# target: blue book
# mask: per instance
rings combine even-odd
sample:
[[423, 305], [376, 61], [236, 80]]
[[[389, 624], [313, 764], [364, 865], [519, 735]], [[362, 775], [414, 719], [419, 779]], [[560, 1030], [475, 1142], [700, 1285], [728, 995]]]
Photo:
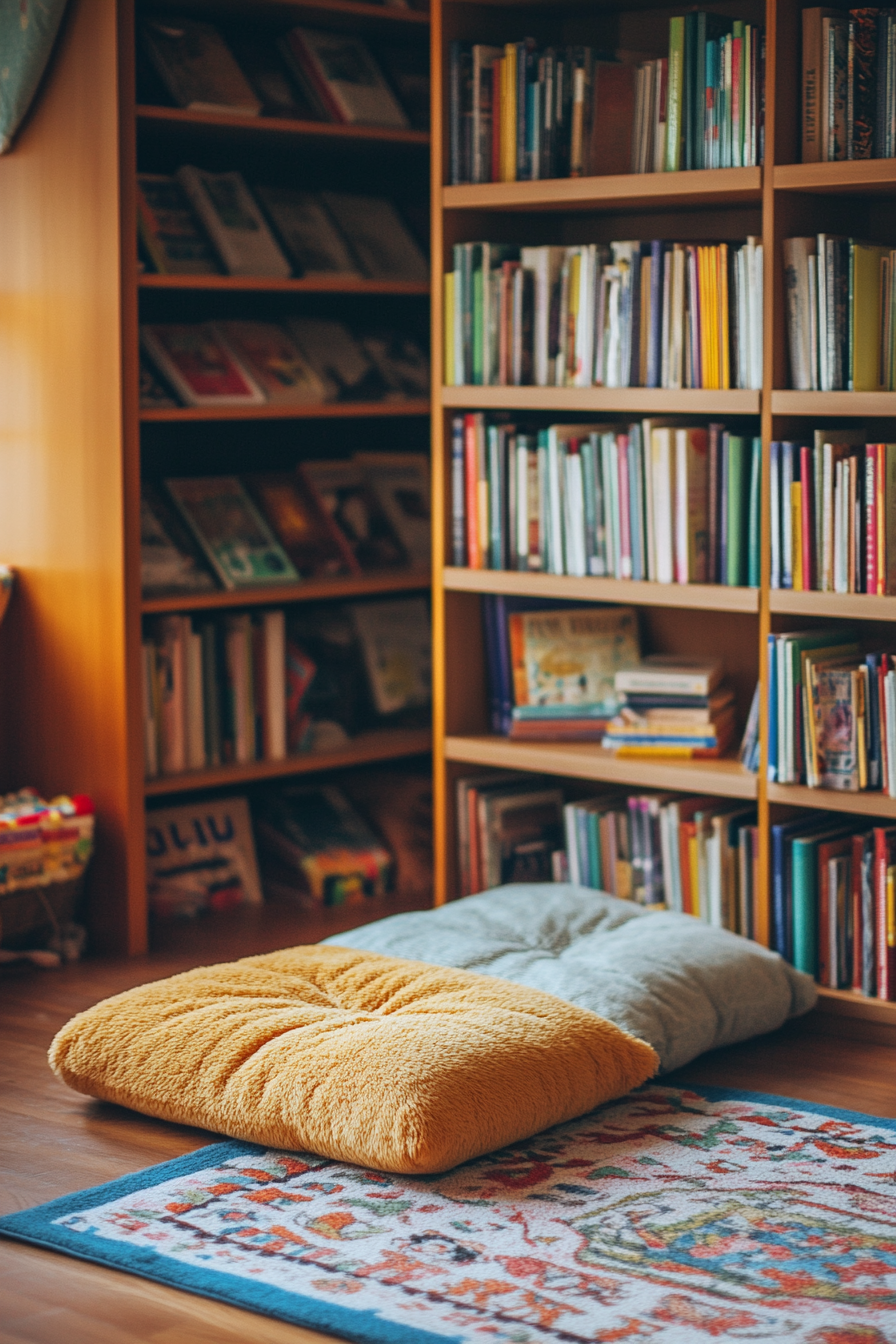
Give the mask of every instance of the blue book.
[[487, 432], [488, 502], [489, 506], [489, 568], [501, 571], [504, 567], [504, 532], [503, 521], [505, 509], [504, 497], [506, 476], [506, 464], [505, 437], [502, 427], [495, 425], [488, 425]]
[[792, 846], [788, 843], [797, 835], [810, 835], [830, 825], [830, 816], [805, 814], [789, 822], [771, 826], [772, 872], [772, 900], [770, 938], [770, 947], [792, 962], [793, 950], [792, 919], [792, 872], [791, 868]]

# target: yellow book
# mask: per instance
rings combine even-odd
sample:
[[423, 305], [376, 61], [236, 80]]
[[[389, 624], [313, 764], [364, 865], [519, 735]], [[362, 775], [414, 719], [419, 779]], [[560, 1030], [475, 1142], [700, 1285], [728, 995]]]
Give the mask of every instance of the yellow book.
[[709, 388], [710, 362], [708, 324], [705, 319], [705, 315], [708, 310], [708, 291], [706, 271], [706, 256], [707, 248], [703, 246], [697, 246], [698, 279], [698, 302], [699, 312], [704, 318], [700, 323], [701, 384], [703, 388]]
[[886, 934], [888, 947], [896, 947], [896, 867], [891, 866], [887, 869], [886, 892]]
[[701, 322], [707, 333], [707, 362], [704, 374], [704, 388], [715, 389], [717, 385], [716, 366], [716, 316], [715, 293], [715, 260], [712, 246], [705, 247], [705, 298], [701, 305]]
[[866, 723], [865, 682], [862, 669], [857, 669], [852, 672], [852, 696], [855, 715], [858, 764], [858, 777], [859, 789], [864, 791], [868, 786], [866, 739]]
[[690, 759], [694, 756], [694, 748], [671, 745], [637, 745], [628, 744], [613, 748], [613, 755], [618, 758], [642, 758], [640, 757]]
[[709, 247], [709, 276], [710, 284], [708, 324], [710, 328], [712, 380], [709, 387], [717, 390], [720, 385], [719, 326], [718, 258], [718, 249], [714, 247]]
[[852, 240], [850, 246], [851, 284], [854, 316], [851, 345], [850, 391], [872, 391], [885, 390], [881, 379], [881, 292], [880, 283], [881, 261], [889, 255], [889, 248]]
[[719, 343], [721, 357], [719, 386], [723, 389], [730, 389], [729, 342], [728, 338], [729, 326], [728, 265], [728, 251], [727, 244], [723, 243], [718, 246], [718, 266], [717, 271], [719, 279], [720, 301]]
[[505, 53], [501, 65], [501, 90], [502, 94], [500, 151], [501, 159], [501, 181], [516, 181], [516, 120], [517, 53], [515, 44], [509, 42], [505, 47]]
[[691, 914], [697, 918], [701, 918], [701, 896], [699, 878], [699, 848], [697, 834], [688, 836], [688, 856], [690, 871], [691, 901]]
[[791, 487], [791, 525], [793, 553], [792, 557], [793, 591], [803, 591], [802, 558], [803, 551], [802, 544], [802, 518], [801, 495], [802, 486], [800, 482], [792, 482]]
[[455, 386], [455, 378], [454, 340], [455, 334], [455, 271], [445, 272], [444, 283], [443, 341], [444, 345], [444, 378], [446, 386]]
[[580, 252], [574, 252], [570, 258], [569, 277], [568, 315], [564, 367], [566, 385], [574, 385], [576, 371], [576, 341], [579, 316], [581, 269], [582, 258]]

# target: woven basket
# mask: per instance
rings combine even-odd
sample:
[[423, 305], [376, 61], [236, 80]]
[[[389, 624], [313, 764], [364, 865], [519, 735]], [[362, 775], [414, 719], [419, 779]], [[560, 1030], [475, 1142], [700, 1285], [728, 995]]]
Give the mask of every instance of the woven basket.
[[58, 882], [0, 893], [0, 946], [13, 950], [44, 947], [57, 927], [74, 920], [80, 921], [84, 896], [85, 872], [79, 876]]

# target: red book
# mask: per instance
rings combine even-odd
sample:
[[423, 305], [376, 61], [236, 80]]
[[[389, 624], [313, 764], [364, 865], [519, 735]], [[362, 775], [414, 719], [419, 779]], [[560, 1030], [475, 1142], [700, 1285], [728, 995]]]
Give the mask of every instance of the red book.
[[865, 834], [860, 832], [852, 836], [851, 857], [851, 918], [852, 956], [851, 962], [852, 982], [851, 987], [853, 991], [861, 993], [863, 980], [862, 971], [863, 926], [862, 909], [862, 870]]
[[877, 490], [876, 486], [877, 466], [877, 444], [867, 444], [865, 452], [865, 475], [866, 575], [865, 592], [870, 593], [877, 593]]
[[896, 828], [874, 827], [874, 865], [873, 869], [874, 885], [877, 973], [877, 995], [879, 999], [892, 1001], [896, 996], [896, 948], [893, 944], [892, 937], [888, 937], [888, 908], [887, 871], [896, 856]]
[[811, 591], [817, 587], [816, 568], [814, 564], [815, 548], [814, 525], [814, 477], [811, 446], [802, 445], [800, 449], [800, 459], [802, 554], [802, 591]]
[[697, 829], [696, 822], [689, 820], [679, 824], [679, 857], [682, 892], [682, 912], [686, 914], [694, 914], [694, 900], [691, 885], [691, 866], [690, 843], [691, 839], [696, 837]]
[[465, 495], [467, 519], [467, 560], [470, 568], [477, 569], [481, 567], [481, 555], [479, 539], [478, 514], [478, 453], [476, 417], [475, 413], [467, 413], [464, 417], [464, 449]]

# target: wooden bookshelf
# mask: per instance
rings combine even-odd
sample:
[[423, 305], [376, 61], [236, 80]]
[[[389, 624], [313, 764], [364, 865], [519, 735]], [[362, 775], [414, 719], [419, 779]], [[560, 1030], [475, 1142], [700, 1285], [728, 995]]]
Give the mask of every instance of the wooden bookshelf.
[[812, 392], [788, 390], [773, 390], [770, 395], [772, 414], [782, 416], [810, 416], [817, 419], [833, 416], [874, 417], [896, 417], [896, 392]]
[[503, 594], [521, 596], [574, 599], [587, 601], [718, 611], [759, 613], [759, 592], [755, 589], [703, 584], [682, 585], [591, 577], [573, 577], [548, 574], [446, 567], [443, 572], [443, 585], [446, 591]]
[[659, 173], [631, 174], [546, 180], [533, 182], [514, 182], [445, 186], [442, 192], [443, 209], [459, 209], [538, 211], [617, 211], [625, 208], [642, 209], [742, 204], [759, 204], [762, 193], [762, 168], [684, 171], [673, 174]]
[[231, 609], [260, 606], [277, 606], [289, 603], [313, 601], [340, 600], [381, 594], [418, 591], [430, 587], [430, 574], [428, 570], [397, 569], [370, 574], [305, 580], [297, 584], [272, 585], [236, 591], [217, 591], [202, 593], [144, 598], [142, 602], [143, 614]]
[[796, 163], [776, 165], [774, 169], [774, 186], [777, 191], [805, 192], [828, 195], [871, 196], [891, 197], [896, 194], [896, 179], [892, 160], [874, 159], [827, 163]]
[[[414, 29], [429, 25], [429, 12], [427, 7], [397, 7], [368, 3], [363, 0], [253, 0], [252, 7], [253, 16], [316, 24], [331, 28], [347, 27], [354, 31], [381, 32], [408, 26]], [[191, 0], [190, 11], [205, 14], [212, 19], [226, 15], [244, 15], [246, 11], [244, 0]], [[156, 0], [155, 8], [179, 13], [183, 12], [183, 4], [178, 0]]]
[[190, 291], [317, 294], [388, 295], [429, 295], [429, 282], [362, 279], [350, 276], [317, 276], [305, 278], [282, 278], [211, 275], [175, 275], [141, 274], [138, 283], [140, 289]]
[[769, 610], [773, 613], [780, 613], [852, 620], [896, 621], [896, 597], [857, 593], [853, 594], [844, 594], [809, 591], [805, 592], [782, 589], [771, 589], [768, 595]]
[[734, 390], [615, 388], [592, 387], [579, 388], [485, 386], [451, 387], [441, 389], [442, 407], [476, 410], [546, 411], [563, 413], [600, 412], [641, 415], [676, 414], [702, 415], [758, 415], [760, 408], [760, 393], [756, 391]]
[[896, 819], [896, 800], [878, 791], [846, 792], [796, 785], [768, 783], [767, 788], [768, 802], [783, 803], [793, 807], [818, 809], [862, 815], [877, 819], [882, 818]]
[[136, 107], [136, 117], [139, 124], [152, 130], [164, 132], [179, 131], [187, 132], [191, 138], [225, 139], [233, 143], [240, 141], [299, 141], [361, 145], [371, 143], [388, 146], [426, 149], [430, 142], [429, 132], [411, 129], [341, 124], [270, 117], [249, 117], [223, 113], [199, 112], [192, 110], [150, 105]]
[[389, 418], [427, 416], [430, 412], [430, 401], [410, 400], [403, 401], [347, 402], [314, 402], [299, 404], [264, 404], [256, 406], [221, 406], [142, 408], [138, 418], [144, 423], [185, 423], [207, 421], [254, 421], [296, 419], [308, 420]]

